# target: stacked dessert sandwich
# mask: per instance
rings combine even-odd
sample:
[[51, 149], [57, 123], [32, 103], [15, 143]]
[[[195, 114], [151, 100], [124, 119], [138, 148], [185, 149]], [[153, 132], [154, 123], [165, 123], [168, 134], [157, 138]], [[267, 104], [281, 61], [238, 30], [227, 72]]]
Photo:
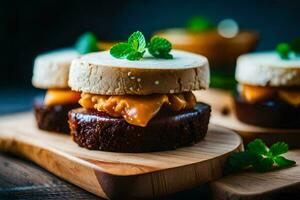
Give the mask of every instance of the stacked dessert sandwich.
[[52, 53], [48, 53], [43, 55], [39, 55], [35, 60], [34, 66], [33, 77], [32, 82], [35, 87], [43, 89], [47, 89], [45, 97], [37, 97], [34, 102], [34, 110], [37, 123], [39, 128], [44, 130], [68, 133], [69, 131], [67, 120], [67, 115], [68, 111], [74, 108], [79, 107], [78, 102], [81, 94], [70, 90], [68, 86], [69, 67], [72, 60], [80, 55], [74, 50], [63, 50], [59, 51], [56, 51]]
[[198, 142], [206, 135], [210, 114], [210, 106], [203, 103], [196, 103], [192, 90], [206, 89], [209, 84], [209, 69], [207, 59], [201, 55], [175, 50], [171, 51], [171, 44], [162, 38], [154, 37], [148, 45], [148, 52], [146, 52], [146, 44], [141, 32], [136, 32], [129, 38], [128, 43], [121, 43], [116, 45], [109, 51], [87, 54], [73, 61], [70, 68], [69, 85], [73, 91], [81, 92], [81, 98], [79, 102], [82, 107], [69, 112], [69, 122], [73, 140], [80, 146], [90, 149], [123, 152], [144, 152], [173, 149]]
[[93, 34], [90, 33], [86, 33], [79, 38], [76, 44], [76, 48], [63, 49], [40, 55], [35, 58], [32, 82], [35, 87], [42, 89], [47, 89], [45, 97], [39, 97], [35, 99], [33, 106], [38, 127], [44, 130], [60, 132], [69, 133], [69, 127], [67, 122], [68, 118], [68, 111], [79, 106], [78, 101], [80, 98], [80, 93], [71, 91], [68, 85], [69, 69], [72, 60], [80, 56], [81, 54], [98, 50], [97, 41]]
[[282, 58], [275, 52], [264, 52], [262, 53], [245, 54], [239, 57], [237, 63], [236, 78], [239, 83], [238, 89], [239, 93], [235, 99], [236, 113], [239, 120], [246, 123], [264, 127], [281, 128], [300, 128], [300, 57], [288, 58]]

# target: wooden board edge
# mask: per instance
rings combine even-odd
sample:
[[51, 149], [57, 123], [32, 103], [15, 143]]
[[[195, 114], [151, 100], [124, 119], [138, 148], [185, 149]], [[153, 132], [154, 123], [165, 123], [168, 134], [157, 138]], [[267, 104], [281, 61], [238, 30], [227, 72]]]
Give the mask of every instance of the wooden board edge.
[[[199, 186], [200, 185], [209, 181], [215, 180], [221, 177], [223, 173], [223, 169], [226, 162], [227, 158], [232, 152], [240, 151], [244, 148], [242, 142], [237, 148], [223, 155], [221, 159], [217, 158], [212, 159], [199, 163], [195, 163], [179, 167], [176, 167], [158, 171], [130, 176], [125, 177], [116, 175], [106, 174], [96, 171], [95, 172], [99, 182], [105, 192], [110, 199], [130, 198], [156, 198], [160, 196], [182, 191], [183, 190]], [[203, 175], [200, 171], [210, 167], [217, 169], [217, 173], [213, 174], [213, 173]], [[193, 176], [187, 178], [186, 174], [193, 175]], [[133, 196], [125, 196], [129, 194]], [[168, 186], [172, 185], [172, 187]]]
[[286, 190], [289, 189], [289, 190], [294, 188], [296, 189], [300, 188], [300, 182], [298, 183], [294, 183], [290, 185], [278, 188], [274, 190], [267, 190], [263, 192], [241, 192], [232, 188], [231, 189], [228, 185], [215, 181], [217, 182], [212, 182], [209, 184], [212, 194], [212, 199], [217, 200], [224, 200], [239, 199], [241, 200], [246, 199], [244, 200], [251, 199], [263, 199], [264, 197], [268, 197], [272, 192], [272, 195], [276, 195], [276, 194]]
[[[53, 151], [36, 146], [23, 142], [12, 140], [8, 138], [4, 139], [0, 137], [0, 151], [10, 153], [24, 158], [31, 161], [59, 177], [90, 192], [96, 195], [108, 199], [107, 195], [103, 191], [101, 187], [95, 174], [95, 169], [96, 167], [89, 163], [61, 152], [57, 151]], [[11, 145], [15, 148], [6, 148]]]
[[[135, 197], [157, 197], [197, 186], [205, 182], [216, 179], [221, 177], [223, 167], [228, 155], [234, 151], [241, 151], [243, 147], [242, 141], [235, 149], [224, 154], [220, 160], [216, 158], [210, 159], [204, 162], [191, 164], [184, 166], [172, 168], [141, 174], [126, 176], [114, 175], [101, 171], [99, 167], [88, 162], [75, 157], [63, 152], [58, 151], [54, 149], [48, 149], [25, 142], [14, 140], [12, 136], [11, 138], [0, 137], [0, 150], [12, 153], [32, 161], [59, 177], [101, 197], [114, 199], [117, 197], [125, 197], [125, 195], [131, 193]], [[215, 174], [206, 174], [206, 176], [201, 175], [201, 179], [196, 177], [200, 177], [199, 172], [207, 167], [212, 167], [216, 170]], [[189, 177], [189, 180], [185, 181], [187, 172], [189, 174], [194, 174], [194, 176]], [[172, 183], [172, 187], [168, 186], [168, 183]], [[177, 177], [179, 181], [174, 180], [174, 177]]]

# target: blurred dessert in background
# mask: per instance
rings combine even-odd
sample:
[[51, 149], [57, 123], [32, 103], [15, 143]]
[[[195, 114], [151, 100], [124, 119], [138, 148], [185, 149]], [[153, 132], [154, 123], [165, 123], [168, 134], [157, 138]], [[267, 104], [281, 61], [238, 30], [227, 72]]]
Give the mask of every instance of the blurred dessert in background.
[[248, 54], [240, 56], [237, 61], [236, 78], [238, 82], [238, 93], [235, 98], [235, 107], [237, 118], [241, 121], [250, 124], [264, 127], [281, 128], [300, 128], [300, 57], [295, 55], [293, 51], [290, 58], [288, 55], [287, 49], [284, 45], [279, 48], [279, 56], [275, 51], [271, 52], [264, 52]]
[[68, 111], [79, 106], [78, 101], [80, 98], [80, 93], [76, 92], [70, 90], [68, 85], [69, 69], [72, 60], [78, 57], [82, 54], [99, 50], [96, 37], [91, 33], [85, 33], [77, 40], [75, 47], [57, 50], [39, 55], [35, 58], [33, 72], [32, 83], [36, 88], [45, 89], [47, 90], [45, 96], [38, 97], [34, 100], [33, 107], [38, 127], [44, 130], [69, 133], [68, 118]]
[[80, 55], [76, 50], [72, 49], [65, 49], [56, 51], [40, 55], [35, 58], [33, 75], [32, 82], [36, 88], [45, 89], [47, 90], [45, 97], [40, 96], [35, 99], [33, 105], [35, 115], [38, 127], [44, 130], [68, 133], [69, 131], [67, 120], [67, 114], [69, 110], [78, 107], [78, 101], [80, 97], [80, 93], [74, 92], [69, 89], [68, 84], [69, 67], [72, 60]]
[[154, 35], [159, 35], [169, 40], [172, 44], [174, 49], [180, 49], [204, 55], [208, 58], [212, 72], [211, 85], [213, 87], [231, 89], [235, 86], [234, 75], [234, 67], [238, 56], [254, 50], [258, 42], [258, 33], [254, 31], [243, 30], [239, 30], [238, 24], [233, 19], [226, 19], [221, 21], [217, 26], [203, 17], [195, 17], [188, 21], [186, 28], [172, 28], [158, 31]]

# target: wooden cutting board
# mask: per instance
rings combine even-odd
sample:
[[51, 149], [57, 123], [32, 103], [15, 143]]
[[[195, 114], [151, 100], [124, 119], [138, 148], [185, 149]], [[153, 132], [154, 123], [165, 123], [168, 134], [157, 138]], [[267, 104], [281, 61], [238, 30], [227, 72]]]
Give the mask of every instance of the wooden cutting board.
[[260, 127], [246, 124], [240, 121], [236, 118], [235, 111], [233, 103], [233, 95], [229, 92], [224, 90], [214, 89], [210, 89], [205, 91], [200, 91], [194, 92], [196, 97], [198, 101], [209, 103], [212, 107], [212, 114], [210, 122], [217, 125], [228, 128], [237, 132], [241, 135], [245, 144], [257, 138], [262, 138], [269, 146], [275, 142], [280, 141], [284, 141], [288, 143], [291, 148], [300, 148], [300, 129], [276, 129]]
[[289, 151], [286, 155], [287, 158], [294, 160], [299, 164], [290, 168], [263, 173], [251, 172], [249, 171], [232, 174], [215, 181], [210, 184], [212, 192], [214, 199], [220, 200], [239, 199], [248, 199], [246, 200], [255, 199], [299, 199], [300, 197], [299, 190], [300, 192], [300, 150], [295, 150]]
[[233, 132], [217, 126], [210, 126], [208, 133], [205, 139], [193, 146], [182, 148], [176, 150], [170, 151], [147, 153], [117, 153], [97, 151], [93, 151], [78, 147], [71, 139], [70, 136], [38, 130], [35, 125], [34, 119], [32, 113], [23, 113], [0, 118], [0, 150], [13, 153], [26, 158], [34, 162], [58, 176], [84, 189], [102, 197], [112, 199], [144, 197], [148, 197], [152, 198], [195, 187], [201, 184], [221, 177], [224, 164], [228, 156], [231, 152], [241, 150], [243, 147], [241, 138]]

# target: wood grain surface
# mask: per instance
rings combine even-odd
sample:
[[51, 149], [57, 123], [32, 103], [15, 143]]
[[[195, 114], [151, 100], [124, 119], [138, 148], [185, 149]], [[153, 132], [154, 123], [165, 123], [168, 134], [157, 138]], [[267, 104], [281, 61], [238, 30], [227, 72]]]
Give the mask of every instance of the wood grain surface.
[[[99, 200], [103, 199], [77, 187], [59, 178], [40, 167], [31, 162], [15, 156], [14, 155], [0, 152], [0, 199], [3, 200], [19, 199], [26, 200], [33, 200], [37, 199], [50, 200], [70, 199], [91, 200], [97, 199]], [[207, 199], [211, 199], [211, 195], [208, 183], [191, 189], [171, 194], [160, 198], [162, 200], [176, 200], [187, 199], [192, 200]]]
[[214, 199], [220, 199], [224, 200], [235, 199], [300, 199], [300, 165], [299, 167], [300, 159], [300, 149], [288, 152], [286, 155], [289, 159], [295, 160], [298, 164], [295, 166], [287, 169], [277, 170], [265, 173], [261, 173], [248, 171], [232, 174], [215, 181], [210, 184], [212, 192]]
[[195, 187], [203, 183], [219, 178], [222, 174], [222, 170], [227, 157], [232, 151], [238, 151], [242, 149], [242, 143], [240, 137], [233, 132], [224, 130], [223, 128], [211, 126], [207, 136], [203, 141], [193, 146], [170, 151], [137, 154], [129, 153], [117, 153], [87, 150], [79, 147], [66, 135], [41, 131], [36, 128], [33, 117], [31, 113], [24, 113], [11, 116], [2, 117], [0, 120], [0, 150], [7, 151], [22, 156], [36, 163], [54, 174], [99, 196], [112, 199], [138, 197], [156, 197]]
[[95, 200], [100, 198], [75, 186], [69, 183], [64, 181], [53, 175], [48, 173], [47, 171], [39, 167], [28, 161], [23, 160], [12, 155], [0, 153], [0, 200], [11, 199], [20, 199], [24, 200], [41, 199], [88, 199]]
[[269, 145], [277, 141], [284, 141], [288, 143], [291, 148], [300, 148], [300, 129], [276, 129], [260, 127], [246, 124], [240, 121], [236, 118], [234, 105], [233, 104], [233, 95], [231, 92], [222, 90], [214, 89], [210, 89], [205, 91], [200, 91], [194, 92], [198, 102], [199, 101], [209, 103], [212, 107], [212, 114], [210, 122], [217, 125], [228, 128], [237, 132], [241, 135], [245, 144], [246, 144], [256, 138], [260, 138], [264, 140]]

